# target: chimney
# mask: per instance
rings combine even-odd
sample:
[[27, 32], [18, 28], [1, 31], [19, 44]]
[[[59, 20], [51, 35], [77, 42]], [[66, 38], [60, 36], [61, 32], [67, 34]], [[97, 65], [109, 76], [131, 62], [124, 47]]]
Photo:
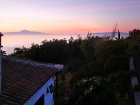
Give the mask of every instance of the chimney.
[[1, 51], [2, 53], [1, 49], [2, 45], [1, 44], [1, 36], [3, 36], [3, 35], [0, 31], [0, 94], [1, 96], [1, 91], [2, 79], [2, 72], [1, 68], [2, 70], [1, 65], [1, 54], [2, 56]]

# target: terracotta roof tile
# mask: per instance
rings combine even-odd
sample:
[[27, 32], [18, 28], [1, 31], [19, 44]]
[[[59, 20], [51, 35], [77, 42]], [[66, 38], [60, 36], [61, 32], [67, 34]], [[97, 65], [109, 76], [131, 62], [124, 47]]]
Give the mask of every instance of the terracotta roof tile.
[[46, 83], [48, 79], [54, 75], [57, 71], [57, 69], [55, 68], [53, 68], [53, 64], [46, 64], [47, 66], [46, 65], [45, 67], [45, 63], [43, 63], [32, 61], [28, 61], [20, 59], [7, 56], [3, 56], [2, 59], [2, 91], [0, 97], [0, 105], [20, 105], [25, 103], [34, 93]]

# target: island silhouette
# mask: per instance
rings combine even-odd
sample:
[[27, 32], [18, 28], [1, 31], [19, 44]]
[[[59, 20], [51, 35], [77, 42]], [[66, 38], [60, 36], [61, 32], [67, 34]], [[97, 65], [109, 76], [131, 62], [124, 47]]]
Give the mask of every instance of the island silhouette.
[[13, 35], [46, 35], [48, 33], [46, 33], [35, 31], [24, 30], [26, 29], [22, 30], [18, 32], [5, 32], [2, 34]]

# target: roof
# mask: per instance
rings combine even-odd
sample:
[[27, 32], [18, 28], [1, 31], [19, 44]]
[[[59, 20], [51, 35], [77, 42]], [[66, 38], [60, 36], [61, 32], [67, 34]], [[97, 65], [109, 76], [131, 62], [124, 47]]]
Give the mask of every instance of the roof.
[[49, 64], [37, 62], [32, 61], [28, 61], [21, 59], [15, 58], [8, 56], [2, 56], [2, 88], [0, 98], [0, 105], [5, 105], [3, 104], [12, 105], [20, 105], [25, 103], [34, 93], [46, 83], [49, 78], [53, 76], [57, 71], [54, 64]]

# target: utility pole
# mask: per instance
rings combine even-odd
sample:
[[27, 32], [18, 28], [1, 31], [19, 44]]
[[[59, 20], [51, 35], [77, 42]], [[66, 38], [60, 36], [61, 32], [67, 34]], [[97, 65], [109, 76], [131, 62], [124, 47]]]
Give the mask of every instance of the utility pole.
[[118, 39], [120, 39], [120, 33], [118, 29]]

